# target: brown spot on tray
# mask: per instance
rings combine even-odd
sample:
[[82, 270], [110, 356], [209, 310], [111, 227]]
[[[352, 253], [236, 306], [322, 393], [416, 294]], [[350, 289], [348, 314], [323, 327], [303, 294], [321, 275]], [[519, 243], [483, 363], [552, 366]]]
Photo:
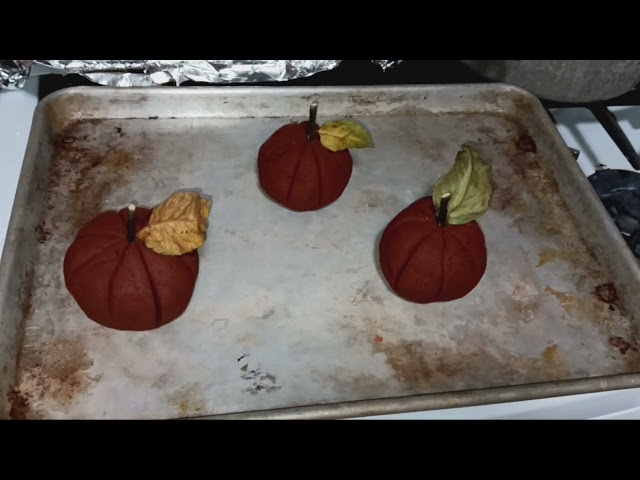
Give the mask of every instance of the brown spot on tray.
[[544, 362], [548, 364], [554, 364], [557, 360], [558, 345], [557, 344], [553, 344], [546, 347], [543, 352], [543, 356], [542, 357]]
[[343, 397], [354, 399], [369, 398], [373, 395], [377, 395], [388, 386], [387, 380], [379, 377], [370, 373], [355, 373], [350, 369], [340, 365], [330, 365], [320, 370], [314, 370], [309, 373], [313, 381], [325, 388], [330, 389], [338, 393]]
[[557, 380], [569, 378], [570, 372], [562, 357], [556, 344], [549, 345], [541, 352], [539, 357], [528, 357], [503, 350], [495, 345], [490, 345], [482, 341], [456, 347], [438, 347], [423, 340], [374, 345], [374, 352], [384, 354], [387, 364], [392, 368], [395, 378], [413, 392], [447, 390], [458, 382], [464, 382], [458, 388], [484, 387]]
[[560, 303], [563, 308], [568, 314], [572, 314], [581, 309], [585, 308], [584, 304], [583, 299], [575, 296], [575, 295], [563, 292], [556, 290], [549, 286], [545, 286], [545, 292], [555, 296]]
[[182, 417], [195, 416], [203, 415], [207, 413], [206, 397], [196, 384], [188, 384], [181, 387], [169, 396], [169, 400], [173, 408], [177, 410]]
[[593, 293], [599, 301], [607, 304], [611, 307], [617, 308], [621, 313], [621, 314], [626, 316], [626, 311], [619, 296], [616, 288], [613, 283], [604, 283], [596, 286]]
[[572, 316], [577, 315], [581, 315], [588, 319], [600, 319], [604, 321], [607, 315], [610, 315], [608, 306], [588, 295], [582, 294], [578, 292], [563, 292], [556, 290], [549, 286], [545, 286], [545, 292], [554, 296], [560, 303], [566, 313]]
[[517, 140], [516, 143], [517, 148], [524, 152], [533, 153], [537, 153], [537, 147], [534, 140], [530, 135], [526, 134], [521, 134]]
[[38, 403], [48, 404], [52, 402], [62, 408], [72, 403], [78, 395], [85, 394], [92, 382], [100, 380], [90, 378], [88, 372], [93, 363], [78, 340], [70, 339], [59, 339], [34, 345], [24, 345], [20, 357], [20, 375], [18, 385], [14, 393], [14, 400], [19, 411], [24, 412], [26, 417], [31, 418], [38, 414]]
[[575, 291], [567, 292], [559, 291], [547, 285], [544, 290], [546, 293], [554, 296], [560, 304], [565, 313], [567, 321], [582, 324], [586, 321], [590, 322], [600, 329], [604, 329], [605, 334], [612, 336], [618, 336], [621, 330], [619, 330], [622, 317], [626, 316], [623, 305], [619, 300], [613, 309], [609, 308], [611, 305], [604, 302], [589, 291]]
[[538, 253], [539, 261], [537, 267], [542, 267], [548, 263], [553, 262], [560, 260], [572, 259], [572, 252], [567, 252], [562, 250], [554, 249], [544, 249]]
[[609, 339], [609, 345], [617, 349], [622, 355], [626, 355], [626, 353], [630, 350], [634, 352], [638, 352], [638, 349], [625, 340], [621, 337], [613, 337]]
[[593, 302], [584, 298], [602, 279], [608, 276], [586, 241], [585, 237], [576, 220], [570, 211], [551, 166], [539, 149], [535, 152], [524, 152], [516, 144], [529, 135], [517, 118], [507, 118], [513, 126], [508, 128], [510, 141], [501, 147], [502, 155], [506, 155], [508, 162], [495, 161], [488, 155], [488, 160], [494, 164], [493, 180], [494, 184], [494, 193], [490, 204], [491, 210], [505, 212], [515, 217], [512, 224], [523, 235], [527, 237], [545, 239], [545, 247], [538, 252], [538, 267], [543, 267], [553, 262], [561, 261], [565, 263], [570, 280], [583, 295], [578, 295], [585, 302], [577, 302], [575, 298], [563, 297], [560, 291], [558, 296], [568, 313], [575, 312], [577, 308], [584, 307], [592, 312], [590, 318], [598, 322], [605, 322], [611, 319], [609, 310], [604, 316], [599, 309], [593, 309]]
[[41, 417], [36, 414], [32, 414], [27, 400], [22, 394], [15, 390], [14, 390], [8, 394], [8, 399], [11, 406], [9, 414], [9, 418], [13, 420], [41, 419]]
[[62, 235], [61, 239], [73, 236], [78, 229], [100, 211], [110, 192], [130, 183], [136, 172], [144, 166], [147, 159], [144, 153], [149, 150], [149, 140], [144, 133], [128, 139], [126, 149], [121, 144], [121, 133], [113, 126], [102, 126], [103, 120], [93, 119], [79, 121], [70, 125], [62, 132], [52, 137], [51, 142], [52, 148], [49, 180], [46, 197], [46, 208], [50, 211], [42, 228], [49, 229], [55, 226], [57, 235]]
[[596, 286], [594, 293], [599, 300], [606, 303], [614, 304], [618, 299], [617, 291], [612, 283], [607, 283]]
[[50, 232], [44, 227], [42, 222], [36, 226], [35, 229], [36, 240], [40, 243], [45, 243], [48, 239], [50, 235]]
[[[512, 134], [513, 144], [505, 144], [505, 153], [510, 159], [508, 164], [516, 175], [516, 179], [509, 175], [515, 188], [519, 188], [526, 191], [542, 204], [554, 208], [566, 208], [559, 194], [560, 188], [550, 166], [539, 154], [531, 152], [523, 152], [517, 145], [525, 135], [517, 130], [522, 129], [516, 121], [516, 129]], [[566, 220], [566, 214], [561, 217]]]
[[384, 338], [378, 335], [376, 335], [374, 341], [377, 343], [382, 343], [384, 340]]
[[437, 352], [430, 352], [428, 360], [425, 357], [425, 346], [423, 342], [417, 341], [411, 342], [402, 342], [387, 346], [375, 346], [385, 354], [387, 363], [391, 366], [394, 372], [394, 376], [401, 382], [411, 385], [423, 385], [429, 383], [434, 375], [439, 372], [446, 377], [457, 374], [463, 370], [463, 366], [458, 361], [450, 362], [446, 362], [439, 356]]

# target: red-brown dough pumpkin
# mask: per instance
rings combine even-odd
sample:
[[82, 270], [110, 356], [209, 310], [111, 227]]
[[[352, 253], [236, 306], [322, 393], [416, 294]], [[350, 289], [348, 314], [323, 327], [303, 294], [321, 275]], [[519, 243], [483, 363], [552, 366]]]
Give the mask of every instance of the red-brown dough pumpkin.
[[[321, 144], [319, 135], [308, 141], [307, 134], [309, 122], [286, 125], [280, 128], [261, 146], [258, 156], [259, 181], [264, 192], [276, 202], [294, 211], [309, 211], [318, 210], [332, 203], [341, 196], [348, 184], [352, 174], [353, 164], [352, 158], [348, 150], [333, 152], [327, 149]], [[314, 123], [314, 131], [320, 127]]]
[[[90, 319], [103, 326], [120, 330], [141, 331], [154, 329], [167, 324], [180, 316], [186, 309], [191, 299], [198, 274], [199, 258], [197, 250], [178, 256], [162, 255], [145, 246], [144, 241], [134, 238], [130, 242], [128, 234], [128, 209], [123, 209], [118, 212], [110, 211], [101, 213], [81, 228], [66, 254], [64, 261], [64, 275], [67, 288], [82, 310]], [[136, 212], [136, 233], [147, 225], [153, 210], [138, 208]]]
[[484, 275], [487, 265], [487, 253], [484, 234], [476, 220], [487, 211], [492, 191], [490, 176], [490, 166], [485, 163], [479, 151], [468, 145], [463, 145], [456, 156], [455, 162], [450, 171], [439, 179], [434, 188], [433, 196], [422, 198], [402, 210], [385, 228], [379, 246], [379, 260], [382, 272], [391, 289], [404, 299], [417, 303], [445, 302], [462, 298], [476, 287]]
[[351, 178], [353, 167], [353, 160], [348, 148], [362, 148], [371, 146], [371, 140], [368, 132], [360, 125], [350, 121], [328, 122], [321, 127], [315, 122], [317, 107], [317, 103], [311, 105], [309, 121], [285, 125], [276, 130], [261, 146], [258, 153], [258, 173], [260, 186], [267, 195], [276, 202], [294, 211], [301, 212], [319, 210], [336, 201], [344, 192]]
[[412, 302], [423, 303], [450, 301], [463, 297], [476, 287], [483, 276], [486, 268], [487, 258], [484, 235], [475, 221], [460, 225], [446, 225], [442, 227], [438, 225], [432, 199], [427, 197], [417, 201], [399, 213], [389, 224], [382, 235], [379, 247], [380, 265], [385, 278], [392, 289], [401, 297]]

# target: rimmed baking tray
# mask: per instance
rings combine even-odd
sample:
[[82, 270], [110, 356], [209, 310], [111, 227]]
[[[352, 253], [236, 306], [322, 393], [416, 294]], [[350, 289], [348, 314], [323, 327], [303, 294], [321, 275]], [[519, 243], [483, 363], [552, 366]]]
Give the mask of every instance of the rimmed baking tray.
[[[640, 365], [635, 328], [638, 311], [639, 266], [537, 99], [516, 86], [484, 85], [303, 88], [293, 87], [112, 88], [75, 87], [50, 95], [37, 107], [0, 267], [0, 387], [1, 415], [15, 418], [336, 418], [527, 399], [640, 386]], [[201, 269], [192, 301], [182, 318], [155, 331], [138, 333], [109, 330], [86, 319], [65, 288], [61, 262], [79, 227], [102, 210], [123, 208], [132, 202], [152, 207], [180, 189], [199, 189], [214, 199], [207, 244], [200, 250]], [[436, 180], [449, 169], [463, 142], [478, 147], [492, 167], [495, 190], [489, 210], [479, 221], [487, 241], [488, 267], [478, 287], [461, 300], [421, 306], [404, 301], [388, 289], [377, 264], [377, 243], [384, 227], [403, 208], [431, 191]], [[372, 133], [376, 148], [352, 151], [355, 171], [343, 196], [328, 208], [312, 213], [293, 213], [268, 200], [258, 186], [256, 168], [257, 149], [280, 125], [304, 119], [311, 101], [319, 100], [318, 122], [351, 116], [365, 123]]]

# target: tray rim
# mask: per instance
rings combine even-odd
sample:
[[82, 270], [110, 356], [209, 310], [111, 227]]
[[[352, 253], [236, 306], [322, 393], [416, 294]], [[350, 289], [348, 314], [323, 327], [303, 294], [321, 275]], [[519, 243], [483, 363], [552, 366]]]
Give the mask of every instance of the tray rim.
[[448, 409], [525, 401], [585, 394], [640, 388], [640, 374], [631, 373], [581, 379], [567, 380], [499, 387], [482, 388], [473, 390], [450, 391], [434, 393], [347, 402], [328, 403], [315, 405], [212, 415], [197, 416], [182, 418], [187, 420], [334, 420]]
[[[281, 92], [304, 94], [339, 92], [368, 93], [394, 90], [403, 93], [420, 90], [437, 91], [485, 92], [504, 93], [511, 92], [519, 95], [529, 102], [536, 116], [542, 115], [544, 133], [549, 136], [562, 157], [559, 161], [568, 163], [577, 175], [576, 181], [590, 203], [594, 203], [599, 217], [593, 221], [604, 222], [603, 228], [618, 230], [576, 163], [559, 132], [548, 118], [540, 99], [527, 90], [510, 84], [489, 82], [456, 84], [413, 84], [322, 86], [254, 86], [250, 85], [228, 86], [198, 86], [178, 88], [173, 86], [143, 87], [72, 86], [53, 92], [41, 100], [34, 111], [30, 131], [12, 207], [5, 240], [0, 258], [0, 300], [6, 297], [8, 284], [12, 280], [8, 269], [19, 237], [21, 214], [30, 187], [29, 183], [35, 175], [36, 160], [42, 132], [38, 127], [47, 126], [46, 110], [54, 103], [66, 97], [80, 95], [106, 97], [115, 95], [130, 96], [144, 94], [149, 96], [194, 95], [212, 94], [216, 96], [265, 94]], [[193, 420], [232, 419], [337, 419], [483, 405], [628, 389], [640, 387], [640, 372], [636, 372], [547, 382], [434, 393], [293, 407], [179, 418]], [[630, 263], [633, 276], [640, 280], [640, 265], [627, 247], [621, 236], [612, 248], [619, 261]], [[23, 318], [18, 328], [19, 334], [24, 329]], [[146, 118], [146, 114], [141, 116], [126, 119]]]

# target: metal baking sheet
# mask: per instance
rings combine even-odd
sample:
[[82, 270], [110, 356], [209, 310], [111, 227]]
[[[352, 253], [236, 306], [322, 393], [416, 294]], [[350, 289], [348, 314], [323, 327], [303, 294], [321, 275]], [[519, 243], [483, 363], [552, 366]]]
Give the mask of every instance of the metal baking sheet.
[[[536, 98], [515, 86], [488, 85], [305, 88], [289, 87], [126, 88], [83, 87], [68, 89], [46, 97], [36, 112], [0, 268], [0, 356], [2, 416], [14, 418], [337, 418], [527, 399], [639, 386], [640, 356], [635, 328], [639, 314], [640, 268]], [[86, 319], [64, 287], [62, 260], [79, 227], [102, 210], [121, 208], [133, 202], [152, 207], [179, 189], [198, 189], [214, 199], [208, 241], [201, 251], [201, 269], [191, 304], [180, 319], [156, 331], [137, 333], [109, 330]], [[476, 145], [492, 166], [495, 191], [488, 213], [479, 221], [487, 239], [488, 267], [478, 287], [464, 298], [450, 303], [418, 305], [401, 300], [388, 289], [377, 266], [377, 241], [388, 222], [403, 208], [431, 191], [436, 180], [449, 169], [461, 144]], [[319, 100], [319, 122], [350, 116], [363, 121], [373, 134], [375, 149], [353, 150], [354, 174], [343, 196], [331, 206], [314, 213], [291, 213], [267, 199], [258, 186], [256, 168], [257, 149], [281, 124], [306, 118], [310, 102]]]

